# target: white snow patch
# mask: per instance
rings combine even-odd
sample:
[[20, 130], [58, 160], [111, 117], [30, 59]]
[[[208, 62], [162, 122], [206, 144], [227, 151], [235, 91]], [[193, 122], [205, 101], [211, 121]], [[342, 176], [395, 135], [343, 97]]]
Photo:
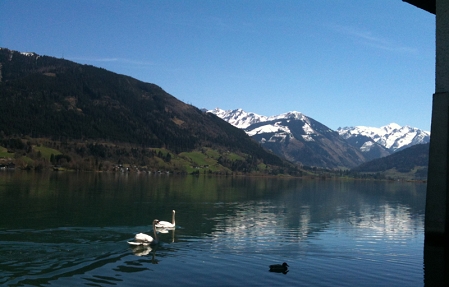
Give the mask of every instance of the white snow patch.
[[30, 57], [30, 56], [34, 56], [37, 54], [33, 52], [20, 52], [20, 54]]
[[261, 126], [258, 127], [251, 130], [245, 132], [250, 136], [253, 136], [257, 134], [266, 133], [278, 133], [289, 134], [292, 132], [286, 127], [281, 125], [281, 122], [277, 122], [274, 124], [268, 124]]
[[367, 152], [371, 150], [371, 149], [375, 143], [371, 141], [368, 141], [364, 143], [360, 148], [361, 151], [363, 152]]
[[309, 135], [302, 135], [302, 137], [305, 141], [309, 141], [310, 142], [315, 140]]
[[309, 123], [305, 122], [304, 126], [303, 127], [304, 132], [309, 135], [311, 134], [315, 134], [315, 132], [312, 127], [311, 127]]

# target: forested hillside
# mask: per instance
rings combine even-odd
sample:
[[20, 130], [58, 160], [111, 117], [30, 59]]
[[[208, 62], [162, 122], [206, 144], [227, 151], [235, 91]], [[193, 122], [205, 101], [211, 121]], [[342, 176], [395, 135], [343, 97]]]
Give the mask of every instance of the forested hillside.
[[425, 144], [418, 144], [388, 156], [367, 162], [355, 168], [351, 169], [351, 173], [375, 173], [382, 174], [393, 177], [398, 177], [401, 173], [404, 177], [406, 174], [410, 177], [416, 179], [426, 179], [427, 175], [429, 154], [429, 143]]
[[[233, 170], [233, 159], [226, 158], [226, 154], [234, 153], [240, 161], [248, 163], [240, 170], [245, 171], [260, 169], [262, 163], [265, 170], [276, 170], [294, 167], [262, 148], [241, 130], [232, 126], [215, 116], [201, 111], [195, 107], [181, 102], [156, 85], [142, 82], [133, 78], [88, 65], [82, 65], [66, 60], [37, 55], [33, 53], [21, 53], [2, 48], [0, 52], [0, 139], [6, 149], [11, 153], [18, 149], [34, 161], [32, 154], [36, 147], [43, 144], [68, 155], [71, 160], [83, 158], [97, 161], [124, 161], [126, 157], [119, 153], [134, 155], [134, 163], [139, 162], [149, 167], [153, 161], [148, 159], [160, 156], [166, 168], [174, 168], [168, 162], [167, 154], [171, 155], [170, 160], [183, 153], [198, 150], [213, 150], [219, 153], [212, 162], [218, 162], [228, 170]], [[20, 139], [26, 147], [7, 147], [11, 139]], [[191, 166], [197, 165], [190, 158]], [[15, 152], [15, 159], [20, 157]], [[211, 156], [204, 152], [206, 158]]]

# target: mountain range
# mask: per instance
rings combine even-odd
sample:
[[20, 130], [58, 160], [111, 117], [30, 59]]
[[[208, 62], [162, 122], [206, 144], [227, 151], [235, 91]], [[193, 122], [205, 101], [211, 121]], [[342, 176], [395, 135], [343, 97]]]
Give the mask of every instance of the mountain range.
[[[403, 149], [417, 144], [428, 143], [430, 140], [430, 132], [408, 126], [401, 126], [395, 123], [390, 124], [379, 128], [361, 126], [338, 128], [337, 131], [342, 137], [348, 140], [355, 138], [359, 138], [359, 143], [361, 149], [369, 150], [373, 144], [371, 143], [376, 143], [385, 148], [391, 153], [399, 151]], [[363, 136], [367, 139], [365, 142], [360, 141]]]
[[338, 169], [354, 168], [370, 160], [386, 156], [416, 144], [428, 141], [429, 133], [418, 129], [391, 124], [381, 128], [358, 127], [340, 128], [336, 131], [302, 113], [294, 111], [269, 117], [246, 112], [240, 109], [226, 111], [217, 109], [206, 112], [180, 101], [166, 92], [159, 86], [92, 66], [78, 64], [67, 60], [30, 53], [23, 53], [0, 47], [0, 165], [10, 160], [25, 167], [49, 166], [49, 161], [53, 164], [63, 164], [73, 169], [106, 170], [115, 163], [181, 172], [192, 172], [202, 168], [204, 172], [283, 173], [297, 174], [301, 172], [293, 163], [305, 166]]
[[274, 116], [265, 116], [247, 112], [241, 109], [227, 110], [217, 108], [208, 111], [237, 127], [242, 129], [263, 146], [282, 157], [294, 162], [309, 166], [314, 166], [330, 168], [352, 168], [368, 161], [386, 156], [417, 144], [429, 143], [430, 137], [429, 132], [407, 126], [402, 127], [394, 123], [379, 128], [359, 126], [339, 128], [336, 132], [323, 124], [299, 112], [293, 111]]

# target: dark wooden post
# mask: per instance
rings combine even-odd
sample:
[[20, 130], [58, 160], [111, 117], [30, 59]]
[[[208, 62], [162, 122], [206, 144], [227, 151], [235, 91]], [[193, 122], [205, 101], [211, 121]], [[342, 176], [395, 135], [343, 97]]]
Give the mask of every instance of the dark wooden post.
[[433, 95], [432, 112], [431, 133], [429, 159], [428, 180], [426, 198], [425, 223], [424, 266], [424, 285], [429, 286], [449, 286], [449, 174], [449, 60], [449, 0], [403, 0], [436, 15], [436, 69], [435, 94]]
[[431, 132], [429, 158], [428, 180], [426, 198], [425, 225], [425, 237], [426, 241], [446, 243], [449, 239], [449, 1], [445, 0], [403, 0], [436, 15], [436, 69], [435, 92], [433, 96], [432, 109]]
[[444, 242], [449, 239], [449, 135], [449, 1], [443, 0], [436, 0], [436, 70], [435, 93], [433, 96], [431, 132], [429, 159], [428, 181], [426, 200], [425, 232], [426, 240], [436, 241], [440, 241]]

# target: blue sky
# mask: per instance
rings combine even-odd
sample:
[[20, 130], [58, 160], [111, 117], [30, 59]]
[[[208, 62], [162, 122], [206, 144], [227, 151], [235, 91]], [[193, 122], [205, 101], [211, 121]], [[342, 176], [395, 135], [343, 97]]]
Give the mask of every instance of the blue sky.
[[184, 102], [200, 108], [242, 109], [266, 116], [276, 115], [289, 111], [299, 111], [332, 128], [360, 125], [378, 127], [394, 122], [430, 131], [432, 95], [435, 91], [435, 16], [399, 0], [192, 0], [184, 1], [162, 0], [158, 1], [90, 0], [65, 1], [47, 0], [0, 0], [0, 47], [63, 58], [84, 64], [90, 64], [161, 86], [166, 91]]

